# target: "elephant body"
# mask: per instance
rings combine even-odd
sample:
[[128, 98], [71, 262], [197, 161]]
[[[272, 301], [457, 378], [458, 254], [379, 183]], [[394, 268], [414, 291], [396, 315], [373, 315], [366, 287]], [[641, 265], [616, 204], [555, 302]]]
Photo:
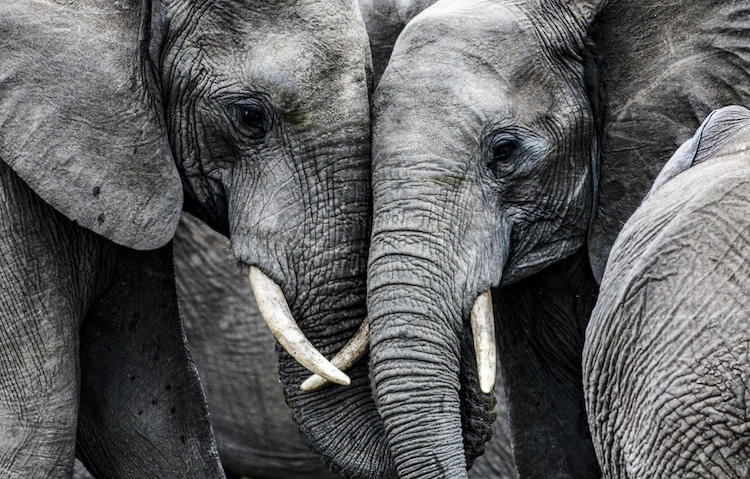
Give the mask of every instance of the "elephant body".
[[[0, 257], [0, 311], [1, 331], [0, 429], [8, 432], [0, 442], [0, 476], [70, 478], [75, 453], [97, 477], [224, 477], [209, 424], [207, 408], [179, 321], [171, 241], [183, 207], [230, 239], [235, 260], [269, 283], [311, 341], [330, 357], [356, 331], [364, 315], [366, 250], [369, 232], [369, 57], [365, 27], [355, 1], [298, 2], [288, 1], [259, 2], [156, 0], [38, 2], [23, 0], [0, 3]], [[286, 388], [297, 391], [307, 372], [285, 352], [278, 352]], [[352, 427], [327, 409], [330, 427]], [[302, 411], [318, 397], [312, 393], [296, 401]], [[356, 395], [368, 373], [360, 371], [360, 384], [345, 392]]]
[[747, 357], [750, 261], [749, 221], [750, 201], [750, 157], [746, 151], [750, 142], [750, 110], [729, 106], [712, 114], [689, 141], [669, 160], [646, 199], [626, 223], [613, 246], [588, 330], [584, 355], [584, 383], [591, 427], [597, 452], [606, 478], [694, 477], [699, 478], [747, 478], [750, 452], [747, 430], [745, 393], [750, 366]]

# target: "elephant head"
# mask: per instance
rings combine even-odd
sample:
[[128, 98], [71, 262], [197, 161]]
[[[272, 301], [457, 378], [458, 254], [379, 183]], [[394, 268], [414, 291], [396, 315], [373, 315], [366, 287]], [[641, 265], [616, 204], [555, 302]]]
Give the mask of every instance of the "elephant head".
[[[273, 296], [260, 299], [288, 310], [322, 353], [331, 355], [354, 333], [365, 314], [365, 275], [370, 213], [369, 172], [370, 133], [368, 85], [371, 67], [365, 29], [355, 1], [299, 2], [295, 1], [87, 0], [48, 2], [25, 0], [0, 5], [0, 157], [42, 200], [76, 224], [122, 246], [139, 250], [157, 249], [171, 240], [183, 207], [231, 238], [234, 254], [259, 283], [268, 284]], [[312, 429], [315, 418], [306, 410], [316, 404], [316, 394], [296, 395], [304, 369], [280, 352], [281, 373], [303, 430]], [[303, 345], [315, 356], [308, 364], [344, 383], [350, 379], [334, 368], [309, 344]], [[350, 374], [355, 385], [343, 394], [356, 399], [367, 382], [367, 370], [355, 370]], [[350, 427], [341, 416], [327, 424], [330, 429]]]
[[683, 477], [687, 476], [737, 478], [747, 475], [748, 441], [743, 431], [748, 365], [746, 352], [747, 344], [748, 277], [750, 171], [747, 151], [750, 141], [750, 111], [737, 105], [712, 112], [693, 136], [678, 149], [663, 168], [647, 197], [624, 225], [613, 246], [601, 286], [599, 298], [588, 325], [583, 360], [586, 405], [597, 455], [607, 478]]

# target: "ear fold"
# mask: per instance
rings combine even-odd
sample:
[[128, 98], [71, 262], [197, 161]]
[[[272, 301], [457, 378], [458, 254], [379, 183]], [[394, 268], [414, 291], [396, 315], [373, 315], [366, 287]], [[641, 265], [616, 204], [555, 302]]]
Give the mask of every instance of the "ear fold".
[[[744, 151], [750, 144], [750, 110], [741, 106], [728, 106], [711, 112], [703, 122], [691, 139], [682, 144], [662, 169], [649, 192], [648, 197], [670, 180], [691, 167], [709, 159]], [[741, 141], [736, 141], [739, 136]]]
[[44, 2], [33, 0], [0, 1], [0, 159], [12, 167], [37, 194], [70, 219], [120, 244], [139, 249], [153, 249], [171, 240], [179, 218], [182, 204], [182, 186], [170, 153], [161, 115], [148, 94], [142, 60], [146, 55], [143, 35], [150, 21], [150, 2], [140, 0]]
[[[620, 0], [608, 4], [595, 19], [593, 29], [598, 50], [604, 59], [600, 76], [603, 96], [606, 100], [603, 121], [596, 213], [589, 234], [589, 257], [595, 277], [601, 279], [610, 249], [621, 228], [642, 201], [662, 167], [680, 145], [692, 136], [704, 118], [713, 110], [726, 104], [748, 104], [750, 98], [744, 86], [750, 81], [750, 65], [746, 54], [734, 46], [742, 43], [749, 33], [747, 24], [739, 13], [743, 6], [712, 2], [670, 3], [637, 4], [631, 0]], [[736, 52], [732, 55], [714, 55], [718, 50]], [[674, 25], [681, 25], [678, 34]]]

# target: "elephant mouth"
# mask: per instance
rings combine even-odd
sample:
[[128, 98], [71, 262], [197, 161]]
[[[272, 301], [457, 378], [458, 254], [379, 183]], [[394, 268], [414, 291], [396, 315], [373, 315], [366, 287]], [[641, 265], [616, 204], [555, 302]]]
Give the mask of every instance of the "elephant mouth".
[[354, 337], [330, 361], [308, 340], [295, 320], [280, 286], [258, 268], [253, 266], [249, 270], [248, 276], [250, 285], [262, 316], [274, 336], [284, 349], [299, 363], [314, 374], [305, 381], [300, 388], [304, 391], [312, 391], [330, 382], [347, 386], [352, 382], [344, 372], [366, 354], [369, 348], [369, 324], [366, 316]]
[[[495, 325], [491, 293], [489, 289], [477, 296], [472, 306], [470, 319], [480, 390], [485, 394], [492, 394], [496, 378], [497, 353], [495, 337]], [[357, 332], [341, 350], [330, 361], [331, 365], [341, 371], [346, 371], [369, 351], [369, 318], [365, 317]], [[301, 386], [302, 391], [312, 391], [325, 385], [331, 380], [325, 375], [317, 372], [298, 359], [301, 364], [315, 373], [304, 381]], [[275, 329], [268, 323], [275, 335]], [[291, 355], [297, 359], [291, 351], [287, 350]], [[334, 380], [338, 384], [345, 384]]]

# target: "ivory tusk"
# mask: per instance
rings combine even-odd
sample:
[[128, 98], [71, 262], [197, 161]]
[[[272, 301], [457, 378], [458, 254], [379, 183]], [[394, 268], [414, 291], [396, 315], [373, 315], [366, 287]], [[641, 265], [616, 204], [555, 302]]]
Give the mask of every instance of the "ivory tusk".
[[[368, 350], [370, 337], [369, 328], [369, 318], [365, 317], [356, 333], [339, 352], [331, 359], [331, 363], [336, 367], [343, 371], [347, 370], [360, 359], [365, 355]], [[314, 374], [305, 380], [301, 385], [301, 390], [307, 392], [312, 391], [321, 387], [329, 382], [318, 374]]]
[[249, 274], [249, 281], [261, 313], [274, 336], [286, 351], [304, 367], [332, 382], [344, 385], [350, 385], [350, 378], [334, 366], [313, 346], [300, 329], [293, 317], [283, 293], [280, 287], [257, 267], [250, 267]]
[[471, 311], [471, 326], [473, 334], [474, 344], [479, 382], [480, 388], [483, 393], [489, 394], [493, 391], [496, 375], [496, 357], [495, 328], [491, 295], [490, 290], [488, 290], [479, 295], [475, 301]]

